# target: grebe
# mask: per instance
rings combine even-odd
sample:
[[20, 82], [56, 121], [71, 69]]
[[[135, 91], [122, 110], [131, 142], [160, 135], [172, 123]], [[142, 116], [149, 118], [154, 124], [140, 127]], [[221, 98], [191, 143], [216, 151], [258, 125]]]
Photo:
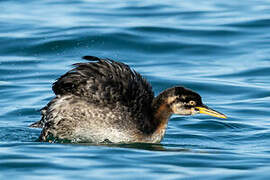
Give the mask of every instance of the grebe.
[[117, 143], [130, 143], [134, 142], [159, 143], [162, 139], [165, 133], [169, 118], [172, 114], [187, 115], [191, 115], [201, 113], [221, 118], [228, 118], [223, 114], [218, 112], [204, 105], [199, 94], [182, 86], [178, 86], [167, 89], [155, 97], [150, 84], [138, 73], [125, 64], [108, 59], [103, 59], [92, 56], [85, 56], [82, 58], [93, 62], [74, 64], [74, 68], [63, 75], [54, 83], [52, 88], [56, 96], [41, 110], [42, 117], [40, 121], [34, 123], [29, 127], [43, 128], [38, 141], [55, 142], [65, 140], [72, 142], [85, 142], [102, 143], [106, 142]]

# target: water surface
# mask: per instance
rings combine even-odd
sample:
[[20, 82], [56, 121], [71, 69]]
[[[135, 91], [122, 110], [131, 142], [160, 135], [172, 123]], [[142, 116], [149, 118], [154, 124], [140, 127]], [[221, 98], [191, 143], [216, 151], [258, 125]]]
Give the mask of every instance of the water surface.
[[[265, 179], [269, 178], [270, 162], [270, 57], [270, 6], [267, 0], [238, 2], [234, 1], [205, 1], [193, 0], [182, 2], [172, 0], [164, 2], [147, 1], [88, 1], [84, 0], [64, 1], [19, 1], [5, 0], [0, 2], [0, 78], [0, 179], [89, 179], [223, 179]], [[84, 61], [79, 58], [85, 55], [91, 55], [110, 58], [127, 63], [150, 81], [156, 94], [169, 87], [176, 85], [183, 85], [200, 93], [206, 104], [229, 116], [226, 121], [203, 115], [189, 116], [173, 116], [169, 123], [166, 135], [161, 144], [142, 144], [99, 146], [88, 144], [52, 144], [35, 142], [41, 130], [28, 128], [28, 125], [40, 119], [39, 110], [54, 96], [51, 90], [51, 84], [62, 74], [71, 68], [71, 64]]]

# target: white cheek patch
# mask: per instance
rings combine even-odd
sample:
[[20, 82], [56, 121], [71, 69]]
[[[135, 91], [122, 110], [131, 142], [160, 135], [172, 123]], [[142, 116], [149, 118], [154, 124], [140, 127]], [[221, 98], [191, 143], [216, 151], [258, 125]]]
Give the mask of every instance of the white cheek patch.
[[191, 108], [191, 113], [192, 115], [197, 114], [200, 112], [194, 109], [196, 108]]
[[[181, 105], [176, 105], [176, 104], [172, 106], [172, 110], [174, 114], [185, 115], [189, 115], [193, 114], [192, 110], [190, 109], [186, 109], [180, 106]], [[195, 110], [194, 108], [194, 112], [195, 114]]]
[[191, 115], [192, 113], [193, 112], [189, 109], [184, 109], [179, 112], [180, 116], [181, 114], [184, 115]]

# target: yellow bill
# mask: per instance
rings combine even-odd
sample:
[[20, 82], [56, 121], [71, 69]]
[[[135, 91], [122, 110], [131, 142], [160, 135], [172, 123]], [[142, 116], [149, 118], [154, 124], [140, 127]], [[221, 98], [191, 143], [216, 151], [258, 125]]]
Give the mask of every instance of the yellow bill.
[[219, 112], [207, 107], [208, 106], [204, 106], [202, 107], [196, 107], [197, 110], [199, 110], [199, 113], [205, 114], [216, 117], [221, 118], [227, 119], [227, 116], [221, 113], [219, 113]]

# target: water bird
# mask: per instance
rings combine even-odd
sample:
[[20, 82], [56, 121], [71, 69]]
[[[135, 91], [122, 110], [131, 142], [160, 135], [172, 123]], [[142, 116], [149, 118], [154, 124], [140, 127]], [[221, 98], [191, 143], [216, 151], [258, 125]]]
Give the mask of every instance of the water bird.
[[185, 115], [192, 115], [201, 113], [220, 118], [226, 118], [225, 115], [214, 110], [203, 104], [201, 96], [197, 93], [191, 90], [181, 86], [176, 86], [165, 90], [155, 97], [151, 86], [139, 73], [132, 69], [126, 64], [109, 59], [104, 59], [92, 56], [85, 56], [82, 58], [91, 62], [73, 64], [75, 67], [63, 75], [53, 84], [52, 89], [56, 95], [41, 111], [42, 119], [29, 126], [36, 128], [43, 128], [38, 141], [53, 142], [63, 140], [67, 140], [70, 142], [83, 142], [102, 143], [106, 142], [115, 143], [131, 143], [135, 142], [146, 143], [158, 143], [163, 139], [169, 119], [172, 114]]

